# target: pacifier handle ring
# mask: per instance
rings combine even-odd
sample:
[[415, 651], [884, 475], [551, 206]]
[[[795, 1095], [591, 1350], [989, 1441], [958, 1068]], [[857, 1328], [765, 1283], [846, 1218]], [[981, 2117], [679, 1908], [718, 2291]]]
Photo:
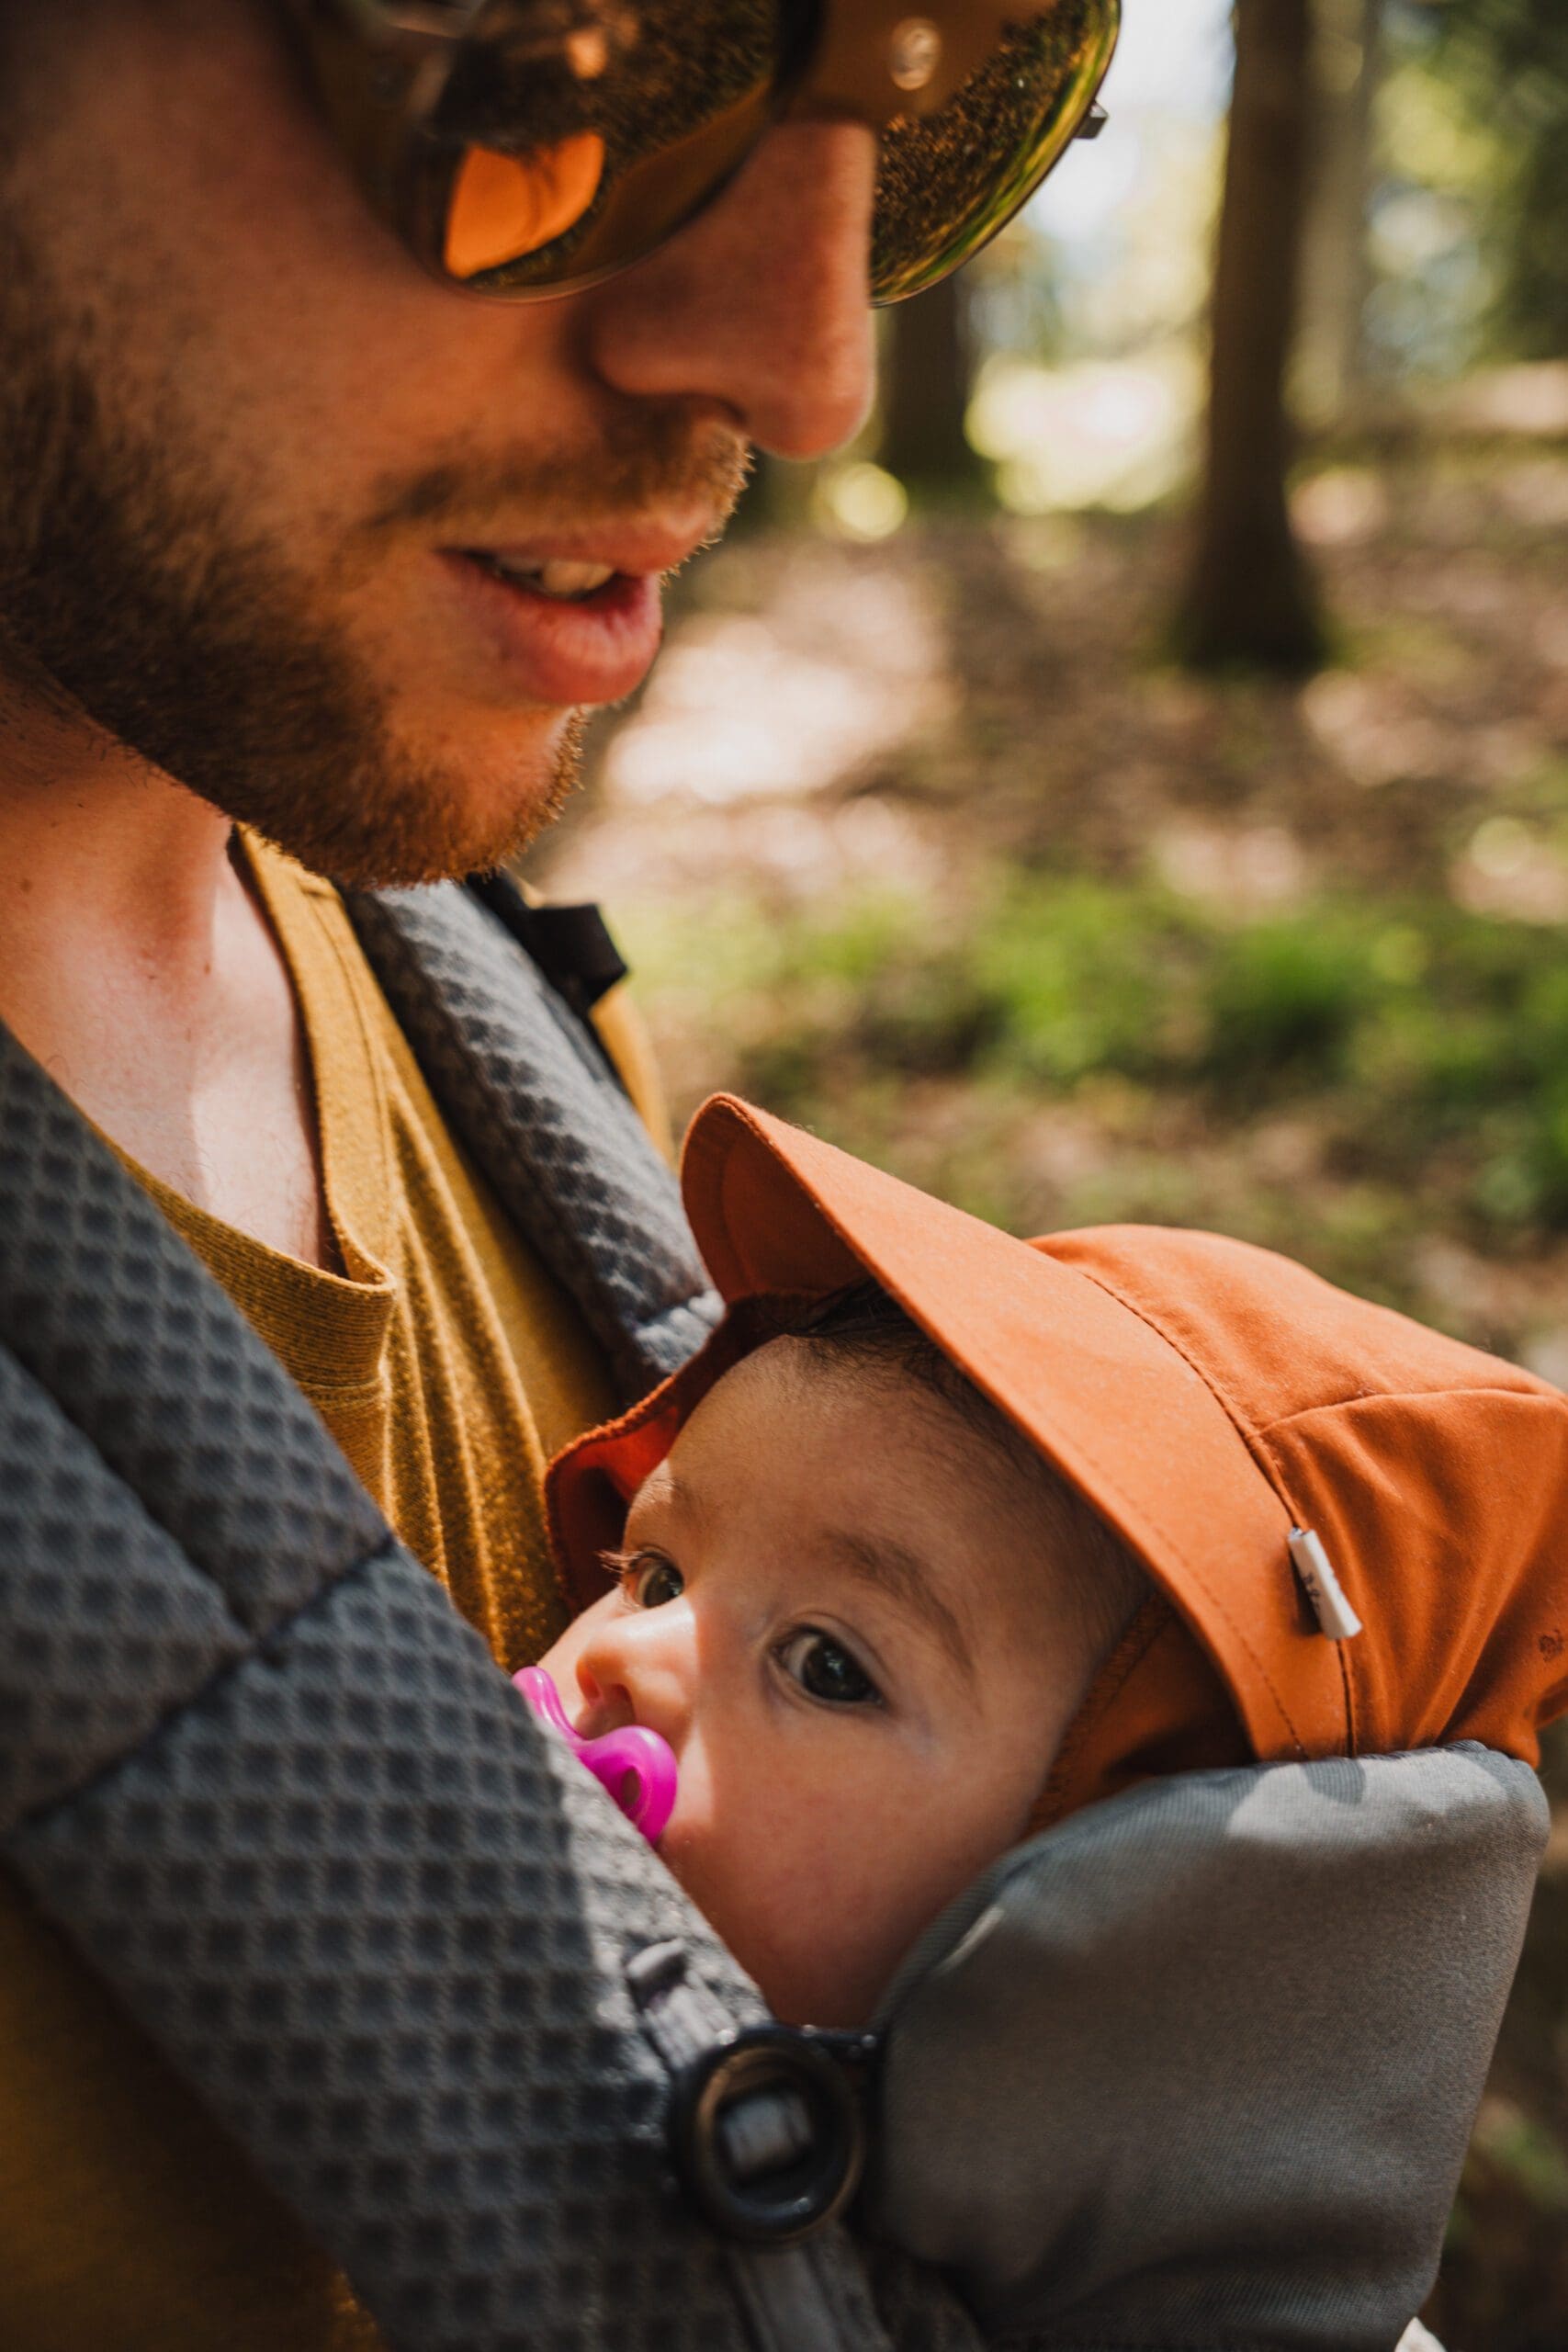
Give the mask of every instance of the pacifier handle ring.
[[574, 1748], [580, 1750], [582, 1745], [569, 1720], [553, 1678], [542, 1668], [528, 1666], [512, 1677], [513, 1684], [536, 1714], [565, 1737]]
[[678, 1793], [678, 1770], [672, 1752], [663, 1737], [645, 1725], [632, 1724], [586, 1741], [571, 1726], [553, 1679], [545, 1669], [530, 1666], [513, 1675], [513, 1685], [537, 1715], [564, 1739], [586, 1769], [596, 1778], [617, 1806], [650, 1843], [656, 1843], [668, 1824]]
[[631, 1725], [580, 1746], [580, 1758], [628, 1818], [651, 1843], [656, 1843], [668, 1823], [677, 1792], [677, 1775], [673, 1756], [663, 1737], [643, 1725]]

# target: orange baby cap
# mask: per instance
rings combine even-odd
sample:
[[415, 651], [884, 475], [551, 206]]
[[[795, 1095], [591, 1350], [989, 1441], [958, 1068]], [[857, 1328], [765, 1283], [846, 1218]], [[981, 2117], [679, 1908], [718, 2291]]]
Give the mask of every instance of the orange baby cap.
[[[1353, 1750], [1366, 1754], [1475, 1739], [1536, 1764], [1540, 1729], [1568, 1706], [1568, 1396], [1542, 1379], [1339, 1289], [1278, 1255], [1202, 1233], [1115, 1227], [1051, 1237], [1033, 1246], [1104, 1288], [1198, 1368], [1232, 1419], [1241, 1442], [1299, 1527], [1312, 1530], [1336, 1589], [1317, 1608], [1330, 1617], [1343, 1601], [1362, 1630], [1332, 1645], [1344, 1669]], [[1312, 1559], [1301, 1561], [1303, 1589], [1314, 1580]]]
[[1021, 1242], [731, 1097], [715, 1097], [694, 1119], [683, 1151], [682, 1189], [698, 1243], [730, 1312], [702, 1354], [620, 1422], [581, 1442], [552, 1466], [548, 1496], [558, 1556], [574, 1600], [602, 1589], [595, 1549], [617, 1542], [626, 1501], [720, 1373], [767, 1334], [766, 1299], [822, 1295], [871, 1275], [1126, 1539], [1149, 1570], [1157, 1596], [1069, 1734], [1055, 1810], [1065, 1811], [1152, 1770], [1231, 1758], [1239, 1724], [1247, 1753], [1271, 1759], [1479, 1738], [1534, 1762], [1540, 1724], [1568, 1704], [1568, 1559], [1554, 1537], [1568, 1500], [1568, 1398], [1538, 1379], [1347, 1295], [1276, 1255], [1212, 1235], [1120, 1227]]

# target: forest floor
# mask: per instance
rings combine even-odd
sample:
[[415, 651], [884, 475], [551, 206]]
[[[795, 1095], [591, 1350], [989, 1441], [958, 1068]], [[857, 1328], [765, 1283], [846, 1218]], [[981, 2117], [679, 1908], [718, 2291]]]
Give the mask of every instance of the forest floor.
[[[1297, 501], [1336, 631], [1333, 666], [1297, 686], [1181, 675], [1163, 644], [1181, 560], [1179, 528], [1163, 517], [931, 518], [874, 545], [750, 530], [680, 582], [667, 650], [649, 689], [596, 742], [583, 802], [535, 870], [553, 893], [602, 899], [631, 959], [680, 1119], [712, 1088], [731, 1087], [1019, 1231], [1130, 1217], [1209, 1225], [1295, 1253], [1327, 1275], [1568, 1381], [1568, 450], [1521, 441], [1337, 468], [1307, 480]], [[1431, 2319], [1457, 2352], [1547, 2352], [1568, 2299], [1568, 1814], [1562, 1816]]]

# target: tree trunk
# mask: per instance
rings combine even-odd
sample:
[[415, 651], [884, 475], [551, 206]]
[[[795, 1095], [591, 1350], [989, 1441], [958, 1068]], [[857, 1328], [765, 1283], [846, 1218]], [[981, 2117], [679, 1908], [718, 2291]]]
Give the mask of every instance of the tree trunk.
[[973, 359], [962, 276], [956, 276], [896, 307], [889, 315], [880, 463], [913, 490], [943, 492], [973, 483], [979, 475], [978, 462], [965, 437], [964, 424], [972, 383]]
[[1316, 0], [1315, 65], [1318, 110], [1317, 154], [1305, 236], [1301, 334], [1294, 377], [1300, 410], [1310, 430], [1333, 431], [1354, 425], [1365, 381], [1363, 322], [1371, 281], [1366, 227], [1371, 178], [1373, 110], [1382, 68], [1383, 0]]
[[1286, 495], [1292, 436], [1285, 399], [1286, 374], [1294, 335], [1309, 169], [1312, 98], [1312, 0], [1235, 0], [1236, 63], [1213, 304], [1213, 348], [1205, 477], [1201, 496], [1195, 559], [1176, 630], [1181, 651], [1194, 667], [1247, 664], [1300, 673], [1322, 657], [1324, 638], [1314, 585], [1291, 526]]

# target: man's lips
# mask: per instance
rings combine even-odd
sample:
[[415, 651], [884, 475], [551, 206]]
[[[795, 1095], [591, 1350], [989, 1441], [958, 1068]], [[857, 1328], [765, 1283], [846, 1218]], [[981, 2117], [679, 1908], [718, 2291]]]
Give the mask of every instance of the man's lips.
[[660, 575], [615, 572], [604, 585], [581, 601], [560, 601], [500, 574], [480, 553], [444, 549], [440, 560], [457, 594], [460, 610], [510, 676], [522, 698], [536, 705], [560, 707], [614, 702], [631, 693], [644, 677], [659, 649], [663, 628]]
[[[711, 531], [648, 526], [594, 533], [552, 533], [547, 543], [510, 542], [439, 549], [440, 560], [468, 616], [528, 701], [554, 707], [614, 702], [633, 692], [656, 655], [662, 634], [662, 580], [711, 536]], [[611, 577], [581, 597], [565, 598], [547, 593], [542, 582], [520, 576], [561, 565], [609, 568]]]

